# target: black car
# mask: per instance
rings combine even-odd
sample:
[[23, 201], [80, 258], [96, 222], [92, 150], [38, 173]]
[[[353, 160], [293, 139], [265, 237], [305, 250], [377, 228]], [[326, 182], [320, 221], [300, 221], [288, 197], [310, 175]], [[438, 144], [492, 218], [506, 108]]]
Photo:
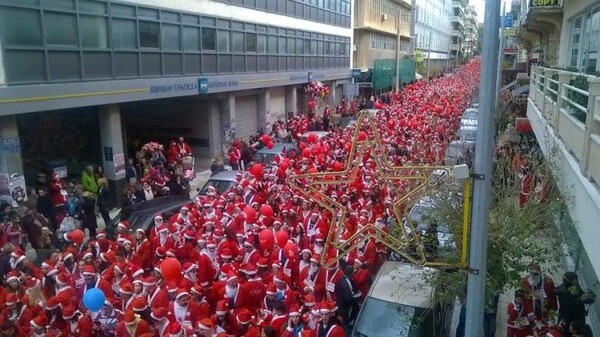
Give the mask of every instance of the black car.
[[147, 234], [153, 225], [153, 219], [155, 215], [162, 214], [163, 218], [167, 219], [174, 214], [178, 212], [183, 205], [192, 201], [187, 197], [181, 196], [167, 196], [143, 202], [122, 209], [106, 228], [107, 235], [114, 238], [116, 227], [121, 220], [125, 220], [128, 222], [131, 233], [140, 228], [145, 230]]

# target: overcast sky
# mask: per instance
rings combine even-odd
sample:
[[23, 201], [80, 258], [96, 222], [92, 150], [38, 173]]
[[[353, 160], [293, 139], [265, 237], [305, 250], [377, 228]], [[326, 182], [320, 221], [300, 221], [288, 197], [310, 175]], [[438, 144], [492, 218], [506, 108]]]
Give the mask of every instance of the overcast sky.
[[484, 0], [471, 0], [470, 3], [471, 4], [474, 6], [477, 12], [478, 21], [480, 22], [480, 23], [484, 21], [484, 10], [485, 4]]

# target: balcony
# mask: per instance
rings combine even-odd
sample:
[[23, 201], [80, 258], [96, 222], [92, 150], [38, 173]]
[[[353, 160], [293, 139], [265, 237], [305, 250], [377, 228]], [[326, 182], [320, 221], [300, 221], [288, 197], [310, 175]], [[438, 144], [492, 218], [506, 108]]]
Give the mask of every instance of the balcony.
[[464, 18], [460, 16], [453, 16], [452, 21], [453, 22], [458, 22], [463, 28], [465, 25]]
[[600, 217], [600, 190], [598, 184], [600, 180], [600, 78], [543, 67], [532, 68], [527, 111], [528, 116], [539, 144], [546, 157], [553, 163], [555, 176], [558, 186], [569, 202], [569, 212], [576, 225], [577, 231], [596, 274], [600, 276], [600, 245], [596, 244], [600, 237], [597, 224]]

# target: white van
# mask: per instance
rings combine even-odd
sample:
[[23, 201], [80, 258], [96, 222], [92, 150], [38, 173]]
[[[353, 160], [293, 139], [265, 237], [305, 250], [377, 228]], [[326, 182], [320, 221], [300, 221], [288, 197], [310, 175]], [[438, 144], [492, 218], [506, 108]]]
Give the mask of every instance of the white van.
[[352, 336], [357, 337], [445, 337], [450, 335], [452, 319], [452, 306], [445, 304], [434, 304], [433, 297], [436, 290], [424, 280], [437, 270], [430, 268], [424, 268], [403, 262], [388, 261], [383, 264], [372, 285], [356, 320]]

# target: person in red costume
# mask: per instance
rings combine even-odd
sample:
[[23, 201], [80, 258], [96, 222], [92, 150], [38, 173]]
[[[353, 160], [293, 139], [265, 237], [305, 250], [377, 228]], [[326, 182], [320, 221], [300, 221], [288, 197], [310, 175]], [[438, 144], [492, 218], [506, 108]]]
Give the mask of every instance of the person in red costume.
[[253, 319], [252, 315], [250, 311], [246, 309], [242, 309], [236, 316], [237, 325], [234, 336], [239, 337], [259, 337], [260, 335], [259, 329], [256, 327], [252, 321]]
[[179, 151], [180, 158], [188, 156], [192, 156], [192, 151], [190, 146], [185, 142], [183, 137], [179, 137], [178, 140], [177, 146]]
[[333, 310], [335, 305], [328, 301], [320, 304], [319, 312], [321, 316], [320, 320], [314, 330], [313, 336], [344, 337], [345, 335], [344, 329], [340, 326], [334, 323], [333, 318]]
[[13, 322], [22, 332], [29, 333], [30, 326], [30, 322], [33, 318], [31, 310], [19, 299], [15, 293], [10, 293], [6, 296], [5, 305], [6, 307], [3, 311], [3, 317], [7, 320]]
[[148, 276], [143, 279], [143, 284], [145, 292], [148, 296], [148, 302], [151, 308], [167, 308], [169, 303], [169, 299], [167, 291], [163, 288], [157, 286], [155, 278], [152, 276]]
[[124, 314], [123, 320], [117, 324], [115, 337], [140, 337], [144, 334], [151, 333], [153, 332], [151, 327], [148, 322], [147, 322], [137, 315], [131, 310], [127, 310]]
[[97, 274], [94, 268], [90, 265], [87, 265], [82, 268], [82, 273], [85, 280], [85, 284], [84, 285], [79, 293], [79, 296], [82, 297], [88, 289], [96, 288], [100, 289], [105, 295], [106, 297], [110, 299], [114, 297], [114, 294], [111, 287], [109, 283]]
[[68, 307], [63, 309], [62, 315], [64, 320], [68, 322], [69, 334], [65, 337], [93, 337], [93, 323], [89, 316], [84, 314], [77, 310], [73, 307]]
[[558, 302], [554, 283], [551, 278], [543, 273], [539, 264], [533, 264], [529, 273], [521, 279], [521, 288], [524, 292], [524, 302], [530, 307], [531, 307], [537, 319], [543, 320], [548, 317], [549, 311], [558, 311]]
[[251, 264], [247, 264], [245, 272], [248, 278], [247, 282], [244, 285], [248, 295], [248, 300], [247, 305], [248, 309], [252, 312], [256, 312], [256, 310], [260, 309], [262, 300], [263, 300], [266, 294], [266, 286], [261, 278], [257, 276], [257, 271], [255, 266]]
[[140, 228], [135, 231], [135, 243], [134, 252], [130, 262], [141, 267], [146, 274], [152, 270], [152, 257], [153, 253], [152, 246], [151, 242], [146, 238], [146, 232]]
[[238, 281], [237, 275], [233, 271], [227, 273], [226, 284], [224, 288], [219, 291], [219, 298], [225, 298], [228, 302], [228, 306], [232, 309], [241, 309], [245, 307], [248, 302], [248, 296], [246, 288], [240, 285]]
[[218, 326], [213, 323], [210, 319], [206, 318], [199, 321], [196, 327], [195, 331], [198, 333], [199, 337], [228, 337], [228, 334], [222, 329]]
[[352, 281], [356, 287], [356, 288], [360, 293], [359, 304], [363, 302], [370, 287], [371, 283], [371, 274], [367, 268], [364, 268], [363, 257], [357, 257], [354, 261], [354, 272], [352, 276]]
[[298, 278], [296, 283], [299, 289], [303, 291], [303, 293], [307, 294], [311, 294], [315, 297], [316, 301], [322, 301], [325, 297], [325, 283], [326, 271], [320, 267], [320, 258], [318, 254], [313, 254], [310, 259], [309, 267], [303, 269]]
[[190, 293], [185, 289], [179, 289], [176, 294], [174, 302], [170, 302], [169, 306], [169, 310], [170, 314], [169, 317], [172, 322], [176, 321], [186, 327], [194, 327], [199, 316], [199, 310], [197, 306], [194, 302], [190, 301], [191, 297]]
[[525, 292], [519, 289], [515, 291], [515, 299], [507, 305], [507, 337], [527, 337], [533, 334], [531, 323], [535, 316], [530, 305], [525, 300]]

